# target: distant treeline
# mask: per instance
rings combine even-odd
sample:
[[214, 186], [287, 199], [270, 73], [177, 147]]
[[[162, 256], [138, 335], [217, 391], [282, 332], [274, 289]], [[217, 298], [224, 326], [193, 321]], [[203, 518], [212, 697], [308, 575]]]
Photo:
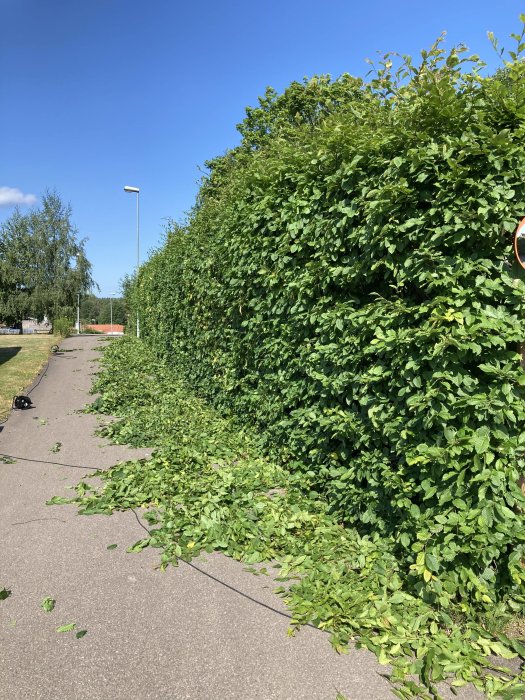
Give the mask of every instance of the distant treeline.
[[80, 320], [82, 324], [109, 324], [111, 320], [111, 307], [112, 313], [113, 323], [127, 325], [127, 316], [124, 299], [116, 297], [98, 297], [94, 295], [81, 296], [80, 307]]

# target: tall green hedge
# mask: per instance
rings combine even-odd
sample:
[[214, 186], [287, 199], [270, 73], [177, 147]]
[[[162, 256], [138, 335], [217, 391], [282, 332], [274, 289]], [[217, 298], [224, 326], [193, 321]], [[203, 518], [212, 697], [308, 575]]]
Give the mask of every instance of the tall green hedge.
[[346, 76], [334, 83], [323, 77], [292, 86], [280, 97], [271, 92], [246, 118], [241, 146], [214, 161], [188, 226], [171, 228], [165, 243], [140, 270], [142, 334], [203, 395], [257, 429], [290, 470], [304, 474], [304, 488], [327, 499], [342, 521], [376, 537], [391, 537], [412, 587], [429, 601], [445, 606], [457, 600], [483, 607], [505, 596], [516, 611], [522, 607], [525, 557], [524, 498], [516, 482], [525, 470], [525, 377], [519, 365], [518, 344], [525, 339], [525, 287], [510, 263], [513, 230], [525, 211], [525, 66], [517, 52], [498, 75], [483, 79], [480, 60], [466, 57], [460, 48], [445, 54], [439, 41], [416, 65], [387, 55], [368, 84]]

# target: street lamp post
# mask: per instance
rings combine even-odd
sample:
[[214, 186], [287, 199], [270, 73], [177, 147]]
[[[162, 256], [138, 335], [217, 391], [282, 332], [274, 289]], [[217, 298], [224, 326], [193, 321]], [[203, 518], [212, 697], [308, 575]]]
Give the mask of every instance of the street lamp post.
[[136, 193], [137, 197], [137, 205], [136, 209], [137, 213], [137, 222], [136, 226], [137, 230], [137, 260], [136, 273], [137, 295], [137, 307], [136, 330], [136, 335], [138, 339], [140, 336], [139, 320], [138, 295], [138, 281], [140, 261], [139, 233], [139, 188], [131, 186], [125, 186], [124, 189], [127, 192]]
[[[76, 324], [77, 332], [77, 336], [80, 332], [80, 291], [78, 291], [77, 294], [77, 320]], [[75, 260], [75, 265], [74, 270], [78, 272], [78, 262], [79, 256], [80, 255], [76, 254], [72, 256]]]
[[110, 335], [113, 335], [113, 319], [112, 306], [113, 298], [115, 295], [115, 293], [111, 293], [110, 300]]

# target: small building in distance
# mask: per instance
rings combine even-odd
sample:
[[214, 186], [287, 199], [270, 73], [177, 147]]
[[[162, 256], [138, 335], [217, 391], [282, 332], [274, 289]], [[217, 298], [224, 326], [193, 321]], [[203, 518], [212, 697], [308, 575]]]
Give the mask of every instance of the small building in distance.
[[40, 322], [33, 318], [30, 318], [22, 320], [22, 334], [50, 334], [52, 331], [52, 326], [48, 319], [44, 317], [43, 321]]

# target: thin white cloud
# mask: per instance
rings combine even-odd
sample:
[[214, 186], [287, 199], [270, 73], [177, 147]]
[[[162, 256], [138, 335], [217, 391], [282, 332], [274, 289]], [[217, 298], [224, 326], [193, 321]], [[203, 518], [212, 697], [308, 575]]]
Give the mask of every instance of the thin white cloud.
[[31, 205], [37, 202], [37, 197], [32, 194], [24, 194], [20, 189], [3, 186], [0, 186], [0, 207], [6, 207], [18, 205]]

